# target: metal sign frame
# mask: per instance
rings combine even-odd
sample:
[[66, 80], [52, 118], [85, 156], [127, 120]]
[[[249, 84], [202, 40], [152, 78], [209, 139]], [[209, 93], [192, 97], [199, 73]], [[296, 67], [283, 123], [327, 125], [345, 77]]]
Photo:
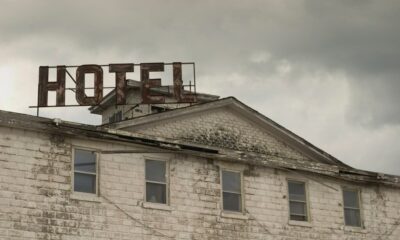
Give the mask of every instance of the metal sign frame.
[[[127, 86], [126, 73], [134, 71], [135, 66], [140, 67], [141, 96], [142, 102], [138, 104], [163, 104], [192, 103], [196, 103], [196, 83], [195, 62], [174, 62], [170, 63], [154, 62], [152, 63], [146, 63], [134, 64], [134, 63], [90, 65], [78, 65], [40, 66], [39, 69], [38, 101], [36, 106], [29, 106], [29, 108], [36, 108], [38, 117], [40, 108], [63, 107], [99, 106], [103, 98], [103, 89], [114, 89], [116, 105], [133, 105], [126, 103], [126, 94]], [[170, 86], [161, 86], [161, 79], [154, 78], [150, 78], [150, 72], [163, 72], [165, 66], [172, 66], [173, 70], [173, 90], [171, 93]], [[115, 73], [115, 87], [103, 87], [103, 67], [109, 67], [109, 73]], [[190, 80], [188, 85], [183, 84], [182, 75], [182, 65], [192, 65], [193, 71], [193, 86]], [[151, 89], [156, 88], [163, 88], [168, 87], [168, 94], [172, 95], [176, 101], [172, 102], [166, 102], [164, 95], [151, 93]], [[65, 105], [65, 90], [74, 91], [78, 105]], [[94, 73], [94, 87], [90, 88], [85, 87], [85, 74]], [[56, 105], [48, 105], [48, 91], [56, 91]], [[49, 82], [49, 69], [57, 68], [57, 77], [56, 81]], [[75, 88], [65, 88], [66, 74], [76, 84]], [[90, 89], [94, 89], [94, 96], [88, 97], [84, 91]], [[76, 77], [75, 79], [67, 69], [76, 68]], [[189, 87], [189, 93], [185, 92], [185, 87]]]

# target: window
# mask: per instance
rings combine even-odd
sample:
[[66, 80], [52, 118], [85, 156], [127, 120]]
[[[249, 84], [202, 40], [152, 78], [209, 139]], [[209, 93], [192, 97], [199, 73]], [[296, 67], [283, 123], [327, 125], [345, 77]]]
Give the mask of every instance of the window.
[[231, 211], [242, 212], [242, 207], [241, 178], [241, 174], [240, 172], [228, 171], [222, 170], [222, 186], [223, 210]]
[[301, 221], [308, 221], [308, 213], [307, 200], [305, 184], [304, 182], [294, 181], [288, 181], [289, 201], [290, 220]]
[[152, 105], [151, 108], [151, 112], [154, 113], [158, 113], [166, 111], [170, 110], [169, 109], [165, 107], [158, 106]]
[[118, 111], [115, 115], [115, 121], [117, 122], [122, 121], [122, 111]]
[[350, 226], [352, 226], [361, 227], [360, 206], [360, 204], [359, 191], [355, 189], [343, 189], [343, 197], [344, 209], [345, 225]]
[[122, 111], [118, 111], [117, 113], [113, 113], [109, 118], [109, 122], [110, 124], [116, 122], [122, 121]]
[[146, 192], [146, 201], [149, 202], [167, 204], [167, 186], [166, 165], [166, 161], [146, 160], [145, 165]]
[[109, 122], [110, 124], [115, 122], [116, 117], [115, 114], [112, 114], [109, 118]]
[[97, 182], [97, 178], [96, 174], [97, 172], [97, 168], [96, 153], [92, 151], [85, 150], [79, 149], [75, 149], [74, 152], [74, 191], [79, 192], [92, 193], [96, 194], [97, 192], [96, 188]]

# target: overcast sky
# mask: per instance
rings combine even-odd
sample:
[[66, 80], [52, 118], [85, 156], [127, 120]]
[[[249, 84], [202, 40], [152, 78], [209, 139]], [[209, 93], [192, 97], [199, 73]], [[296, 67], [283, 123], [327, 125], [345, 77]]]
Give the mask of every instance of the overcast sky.
[[[242, 1], [161, 1], [14, 1], [0, 0], [0, 109], [25, 113], [36, 114], [35, 110], [27, 107], [36, 104], [37, 98], [38, 69], [40, 65], [66, 65], [122, 63], [192, 61], [196, 63], [197, 91], [218, 94], [222, 97], [233, 96], [348, 164], [358, 168], [400, 175], [400, 2], [383, 0], [287, 1]], [[41, 110], [43, 116], [92, 123], [101, 123], [99, 117], [90, 115], [85, 107]], [[114, 78], [110, 73], [105, 78]]]

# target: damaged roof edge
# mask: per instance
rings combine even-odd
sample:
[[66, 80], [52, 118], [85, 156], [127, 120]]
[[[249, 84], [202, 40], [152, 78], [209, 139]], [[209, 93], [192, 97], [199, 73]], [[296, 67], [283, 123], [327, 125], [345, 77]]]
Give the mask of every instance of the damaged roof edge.
[[0, 126], [44, 132], [52, 134], [62, 134], [67, 136], [84, 137], [95, 139], [99, 139], [130, 143], [145, 146], [168, 150], [172, 152], [178, 152], [210, 159], [239, 162], [249, 164], [281, 169], [296, 170], [309, 172], [355, 182], [383, 184], [396, 187], [400, 187], [400, 176], [372, 172], [354, 169], [350, 169], [338, 167], [322, 163], [298, 163], [287, 161], [275, 160], [270, 156], [264, 154], [248, 153], [230, 150], [222, 150], [196, 144], [183, 143], [177, 140], [172, 140], [158, 137], [154, 138], [120, 130], [99, 128], [95, 126], [63, 121], [59, 119], [52, 119], [11, 112], [0, 111]]
[[280, 139], [289, 141], [298, 148], [302, 147], [308, 151], [309, 157], [313, 158], [317, 158], [324, 162], [344, 166], [342, 167], [353, 168], [319, 148], [294, 133], [276, 122], [250, 107], [245, 104], [234, 97], [231, 96], [213, 101], [175, 109], [163, 112], [140, 116], [109, 125], [120, 129], [130, 127], [135, 127], [153, 122], [171, 118], [179, 114], [183, 113], [187, 114], [226, 106], [236, 106], [235, 110], [240, 110], [248, 114], [243, 115], [252, 120], [258, 119], [257, 121], [267, 126], [283, 139]]
[[313, 144], [296, 134], [290, 130], [284, 127], [273, 120], [269, 118], [252, 108], [242, 102], [234, 97], [232, 97], [233, 99], [243, 107], [252, 112], [259, 118], [264, 121], [272, 125], [277, 129], [289, 136], [294, 140], [299, 143], [307, 147], [314, 152], [319, 155], [325, 158], [334, 163], [339, 164], [345, 167], [351, 168], [353, 169], [354, 168], [344, 163], [330, 154], [319, 148]]

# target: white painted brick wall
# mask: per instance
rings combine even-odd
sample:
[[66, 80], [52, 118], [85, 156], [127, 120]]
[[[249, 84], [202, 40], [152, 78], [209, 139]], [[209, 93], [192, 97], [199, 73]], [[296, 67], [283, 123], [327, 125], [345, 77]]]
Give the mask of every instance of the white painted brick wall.
[[[162, 210], [143, 207], [144, 189], [144, 154], [101, 154], [100, 159], [100, 196], [89, 201], [71, 199], [71, 147], [76, 146], [106, 150], [126, 150], [139, 148], [116, 143], [77, 139], [60, 139], [46, 134], [13, 129], [0, 128], [0, 239], [46, 239], [65, 240], [88, 239], [222, 239], [333, 239], [360, 239], [371, 240], [386, 239], [395, 240], [400, 239], [400, 230], [397, 226], [400, 216], [400, 190], [383, 186], [357, 185], [361, 188], [362, 210], [365, 229], [350, 229], [343, 226], [343, 214], [340, 187], [352, 184], [332, 179], [312, 176], [317, 181], [311, 180], [302, 174], [293, 174], [268, 168], [254, 167], [244, 172], [244, 191], [245, 205], [249, 219], [234, 219], [221, 216], [221, 198], [219, 168], [214, 162], [185, 155], [158, 154], [156, 158], [169, 158], [170, 190], [170, 210]], [[288, 225], [287, 177], [307, 181], [310, 201], [311, 222], [309, 227]], [[322, 185], [318, 181], [339, 190], [337, 191]], [[231, 163], [223, 163], [229, 167], [239, 167]]]

